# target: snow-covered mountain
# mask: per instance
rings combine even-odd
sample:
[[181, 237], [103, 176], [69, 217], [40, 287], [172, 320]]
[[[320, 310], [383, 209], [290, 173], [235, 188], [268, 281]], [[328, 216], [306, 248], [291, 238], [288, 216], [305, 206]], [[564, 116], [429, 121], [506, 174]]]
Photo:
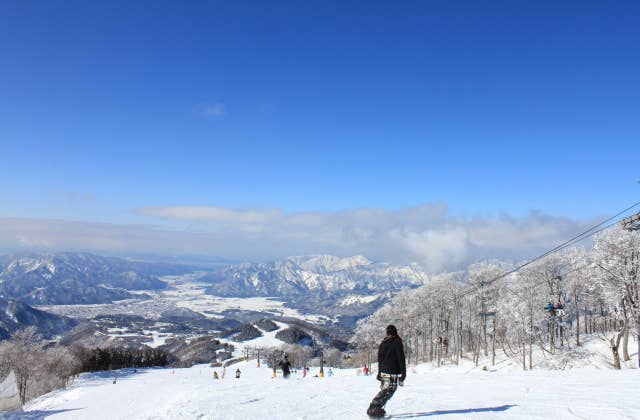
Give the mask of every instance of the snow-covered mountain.
[[207, 275], [203, 280], [213, 283], [208, 292], [215, 295], [243, 297], [264, 296], [287, 297], [306, 295], [325, 295], [334, 297], [348, 295], [369, 295], [398, 290], [405, 287], [416, 287], [425, 283], [429, 277], [417, 265], [395, 266], [385, 263], [375, 263], [362, 256], [343, 258], [327, 255], [317, 255], [313, 256], [294, 257], [266, 263], [245, 263], [229, 266]]
[[38, 333], [45, 337], [49, 337], [60, 334], [67, 331], [77, 324], [77, 321], [64, 317], [38, 310], [23, 303], [0, 298], [0, 340], [8, 338], [17, 330], [29, 326], [35, 327]]
[[229, 266], [208, 274], [201, 280], [212, 283], [206, 292], [215, 296], [234, 297], [277, 297], [287, 302], [290, 306], [314, 313], [358, 317], [369, 313], [385, 301], [391, 293], [407, 287], [412, 288], [424, 284], [428, 279], [427, 274], [416, 265], [396, 266], [385, 263], [375, 263], [362, 256], [356, 256], [344, 258], [328, 255], [314, 255], [293, 257], [266, 263], [245, 263]]
[[118, 258], [98, 256], [86, 253], [61, 253], [56, 254], [0, 255], [0, 297], [18, 300], [31, 305], [62, 304], [105, 303], [133, 297], [128, 291], [133, 290], [158, 290], [166, 287], [166, 283], [158, 279], [156, 275], [172, 273], [171, 268], [165, 265], [131, 261]]

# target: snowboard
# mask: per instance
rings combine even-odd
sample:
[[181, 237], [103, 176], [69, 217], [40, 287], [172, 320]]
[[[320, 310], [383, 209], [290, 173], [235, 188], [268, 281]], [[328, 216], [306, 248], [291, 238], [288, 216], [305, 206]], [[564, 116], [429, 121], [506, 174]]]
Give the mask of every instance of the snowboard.
[[374, 408], [373, 410], [371, 406], [367, 411], [367, 415], [368, 415], [370, 419], [381, 419], [390, 418], [390, 414], [389, 416], [383, 409], [382, 412], [377, 412]]

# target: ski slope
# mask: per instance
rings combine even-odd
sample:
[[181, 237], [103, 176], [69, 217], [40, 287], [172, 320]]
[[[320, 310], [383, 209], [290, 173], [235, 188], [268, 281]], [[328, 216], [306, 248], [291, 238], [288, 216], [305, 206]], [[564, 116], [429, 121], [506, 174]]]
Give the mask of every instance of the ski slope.
[[[85, 374], [69, 388], [48, 394], [28, 404], [24, 413], [8, 415], [4, 418], [97, 419], [368, 419], [364, 411], [379, 388], [374, 377], [358, 376], [355, 370], [336, 370], [334, 377], [316, 378], [314, 369], [304, 380], [299, 372], [288, 379], [271, 377], [271, 370], [265, 367], [257, 368], [254, 361], [239, 363], [227, 368], [225, 379], [213, 380], [213, 371], [222, 369], [201, 365], [185, 369], [144, 369], [119, 371], [116, 385], [110, 373]], [[411, 368], [405, 386], [399, 389], [387, 406], [391, 418], [403, 419], [442, 416], [447, 419], [595, 419], [640, 418], [640, 401], [638, 397], [639, 369], [616, 371], [591, 368], [583, 368], [561, 371], [483, 371], [479, 369], [468, 370], [469, 366], [434, 370], [425, 365]], [[242, 377], [236, 380], [233, 374], [238, 367], [242, 370]]]
[[238, 342], [227, 338], [219, 338], [220, 342], [233, 345], [234, 350], [233, 353], [233, 357], [238, 358], [243, 356], [245, 348], [270, 348], [274, 347], [277, 348], [288, 345], [287, 343], [276, 338], [276, 334], [290, 327], [290, 325], [286, 323], [277, 321], [273, 322], [278, 326], [278, 329], [271, 331], [266, 331], [260, 328], [256, 325], [252, 325], [261, 332], [262, 336], [256, 338], [251, 340], [243, 341]]

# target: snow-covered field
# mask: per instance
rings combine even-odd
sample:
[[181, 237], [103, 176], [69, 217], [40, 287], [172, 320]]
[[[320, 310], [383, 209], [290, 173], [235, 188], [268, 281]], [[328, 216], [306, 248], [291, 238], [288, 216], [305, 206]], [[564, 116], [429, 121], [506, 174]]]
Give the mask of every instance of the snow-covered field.
[[205, 273], [196, 273], [180, 276], [167, 276], [160, 278], [169, 284], [168, 290], [158, 291], [141, 291], [152, 298], [148, 299], [131, 299], [119, 301], [109, 304], [63, 305], [52, 305], [38, 306], [38, 308], [56, 314], [78, 318], [90, 318], [101, 315], [123, 314], [144, 316], [154, 318], [158, 318], [162, 312], [179, 307], [184, 307], [203, 314], [208, 317], [219, 317], [221, 313], [227, 310], [234, 310], [264, 312], [276, 316], [290, 317], [305, 320], [311, 322], [323, 322], [331, 319], [325, 316], [313, 314], [302, 314], [298, 310], [284, 306], [285, 302], [272, 298], [265, 297], [243, 298], [231, 298], [219, 297], [206, 294], [205, 290], [210, 284], [199, 282], [199, 278]]
[[[283, 377], [272, 378], [270, 369], [264, 366], [258, 369], [254, 360], [227, 367], [225, 379], [213, 380], [213, 371], [222, 369], [201, 365], [186, 369], [162, 369], [126, 370], [118, 372], [117, 384], [113, 384], [113, 375], [108, 373], [86, 374], [69, 388], [46, 395], [28, 404], [24, 413], [16, 414], [15, 418], [91, 419], [366, 419], [365, 409], [379, 387], [375, 378], [358, 376], [355, 369], [335, 370], [334, 377], [316, 378], [314, 369], [304, 380], [299, 372], [286, 381]], [[639, 369], [617, 371], [586, 368], [559, 371], [484, 371], [463, 366], [445, 369], [432, 369], [424, 364], [411, 368], [405, 386], [399, 389], [386, 408], [391, 417], [401, 419], [440, 416], [450, 419], [596, 419], [640, 418]], [[233, 373], [239, 367], [243, 377], [235, 379]]]

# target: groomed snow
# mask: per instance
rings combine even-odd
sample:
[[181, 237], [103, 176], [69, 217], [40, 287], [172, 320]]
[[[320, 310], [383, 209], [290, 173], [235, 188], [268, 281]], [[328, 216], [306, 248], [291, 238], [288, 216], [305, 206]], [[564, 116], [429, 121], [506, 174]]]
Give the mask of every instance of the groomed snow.
[[[264, 366], [258, 369], [253, 361], [239, 363], [227, 368], [225, 379], [213, 380], [213, 371], [222, 369], [201, 365], [186, 369], [145, 369], [120, 371], [117, 383], [113, 384], [113, 373], [85, 374], [69, 388], [46, 395], [27, 405], [26, 411], [14, 418], [90, 419], [366, 419], [365, 410], [378, 389], [378, 384], [374, 377], [357, 376], [355, 369], [337, 370], [334, 377], [315, 378], [316, 368], [304, 380], [299, 373], [287, 380], [280, 377], [271, 379], [271, 370]], [[583, 368], [564, 371], [497, 371], [467, 370], [469, 366], [434, 370], [423, 365], [411, 368], [405, 386], [399, 389], [386, 408], [393, 418], [423, 418], [440, 415], [447, 419], [597, 419], [640, 418], [640, 400], [637, 395], [639, 370], [635, 369], [619, 371]], [[242, 372], [241, 379], [235, 379], [233, 374], [238, 366]]]

